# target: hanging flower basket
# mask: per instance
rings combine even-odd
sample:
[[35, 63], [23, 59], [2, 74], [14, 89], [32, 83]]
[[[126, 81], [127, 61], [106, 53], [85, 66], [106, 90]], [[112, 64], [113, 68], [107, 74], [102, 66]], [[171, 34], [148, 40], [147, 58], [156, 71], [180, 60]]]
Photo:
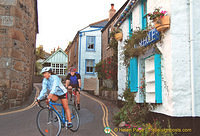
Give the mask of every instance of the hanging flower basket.
[[160, 32], [165, 30], [169, 28], [170, 26], [170, 20], [169, 16], [165, 16], [161, 17], [160, 18], [158, 17], [153, 20], [155, 28]]
[[117, 41], [121, 41], [123, 37], [123, 36], [122, 32], [118, 32], [120, 33], [116, 33], [114, 36]]

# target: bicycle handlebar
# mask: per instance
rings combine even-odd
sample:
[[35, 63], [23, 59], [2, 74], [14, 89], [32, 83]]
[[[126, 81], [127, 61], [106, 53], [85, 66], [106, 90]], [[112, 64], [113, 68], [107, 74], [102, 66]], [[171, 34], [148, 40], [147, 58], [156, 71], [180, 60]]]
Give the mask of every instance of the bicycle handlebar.
[[39, 107], [41, 108], [45, 108], [45, 107], [41, 105], [42, 100], [43, 101], [46, 101], [48, 99], [46, 98], [43, 99], [38, 101], [37, 99], [37, 102]]

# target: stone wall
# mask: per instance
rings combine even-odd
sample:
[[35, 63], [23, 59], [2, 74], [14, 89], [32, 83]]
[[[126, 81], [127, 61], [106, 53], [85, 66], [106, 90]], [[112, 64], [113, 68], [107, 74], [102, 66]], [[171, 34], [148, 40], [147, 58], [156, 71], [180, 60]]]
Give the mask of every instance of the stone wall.
[[25, 100], [32, 90], [32, 82], [34, 69], [35, 57], [35, 53], [36, 33], [38, 32], [37, 25], [37, 0], [0, 0], [0, 107], [4, 107], [0, 110], [17, 106], [21, 105]]

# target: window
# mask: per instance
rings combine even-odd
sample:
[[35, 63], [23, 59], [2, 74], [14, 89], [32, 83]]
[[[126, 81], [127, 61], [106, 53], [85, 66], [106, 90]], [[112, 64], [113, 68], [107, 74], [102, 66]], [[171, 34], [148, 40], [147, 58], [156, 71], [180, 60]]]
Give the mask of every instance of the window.
[[86, 73], [93, 74], [94, 74], [94, 64], [95, 60], [91, 59], [87, 60], [86, 61]]
[[129, 37], [131, 37], [133, 32], [133, 26], [132, 13], [129, 15]]
[[147, 0], [142, 0], [141, 6], [143, 7], [141, 7], [142, 11], [142, 29], [146, 29], [147, 25]]
[[111, 28], [109, 26], [108, 31], [108, 44], [110, 44], [110, 38]]
[[69, 63], [70, 63], [71, 51], [70, 49], [68, 57]]
[[74, 50], [74, 56], [76, 56], [77, 44], [76, 40], [75, 43], [75, 50], [74, 48], [75, 52]]
[[95, 36], [87, 36], [86, 42], [86, 46], [87, 46], [86, 50], [90, 51], [94, 51], [95, 49]]
[[52, 65], [53, 72], [58, 75], [65, 75], [66, 64], [60, 64], [56, 63], [58, 64], [54, 63]]
[[145, 87], [146, 93], [146, 102], [149, 103], [162, 103], [162, 88], [161, 71], [161, 58], [160, 54], [156, 54], [152, 56], [145, 59], [145, 79], [146, 89]]

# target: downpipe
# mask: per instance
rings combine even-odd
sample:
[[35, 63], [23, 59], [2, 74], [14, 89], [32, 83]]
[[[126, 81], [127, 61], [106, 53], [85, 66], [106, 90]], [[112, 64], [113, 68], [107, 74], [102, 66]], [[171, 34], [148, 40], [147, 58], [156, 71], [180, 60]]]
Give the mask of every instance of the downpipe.
[[193, 41], [194, 43], [194, 39], [193, 32], [194, 34], [193, 27], [193, 0], [189, 0], [189, 10], [190, 8], [189, 13], [189, 37], [190, 53], [190, 68], [191, 78], [190, 76], [191, 83], [191, 87], [192, 103], [192, 117], [195, 117], [195, 96], [194, 81], [194, 45]]

